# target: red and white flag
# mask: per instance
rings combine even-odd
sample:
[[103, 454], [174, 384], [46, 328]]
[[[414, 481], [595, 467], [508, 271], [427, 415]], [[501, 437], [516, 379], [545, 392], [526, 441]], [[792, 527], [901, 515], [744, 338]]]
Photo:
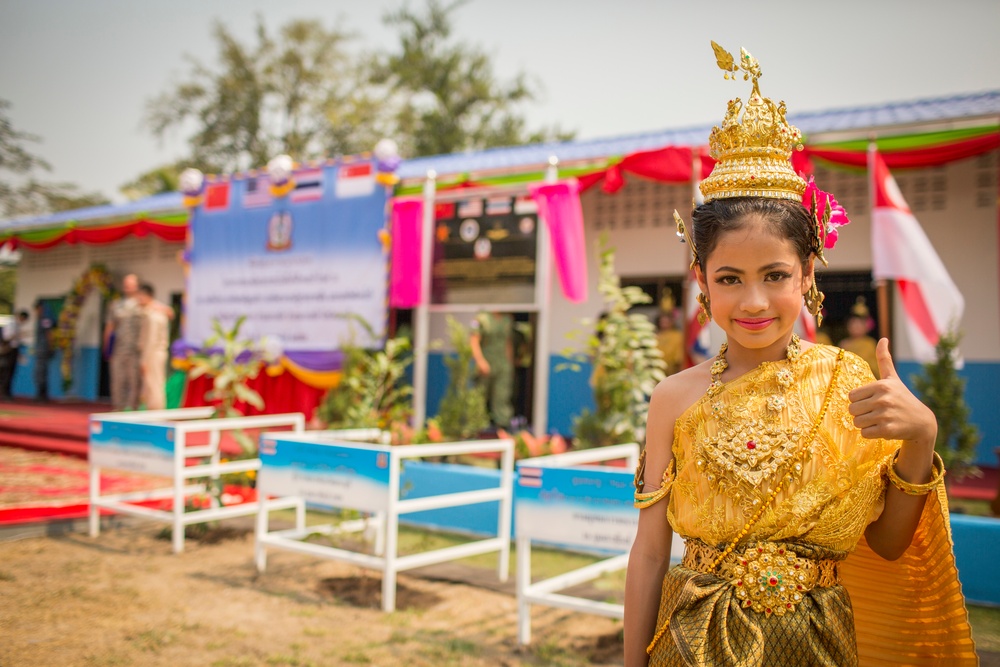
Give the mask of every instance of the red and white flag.
[[919, 223], [909, 208], [883, 159], [873, 145], [869, 150], [869, 172], [873, 186], [872, 233], [873, 277], [877, 280], [894, 279], [905, 314], [907, 335], [914, 359], [924, 362], [935, 361], [935, 347], [941, 335], [959, 327], [964, 309], [964, 299]]

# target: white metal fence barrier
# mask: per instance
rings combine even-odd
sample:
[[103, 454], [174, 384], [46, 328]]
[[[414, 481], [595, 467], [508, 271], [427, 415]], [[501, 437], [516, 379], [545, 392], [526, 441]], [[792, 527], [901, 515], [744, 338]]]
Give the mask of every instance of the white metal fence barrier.
[[[289, 426], [294, 432], [302, 432], [305, 425], [304, 414], [296, 413], [213, 419], [208, 418], [215, 412], [210, 406], [164, 410], [93, 414], [91, 418], [89, 442], [90, 486], [89, 534], [94, 538], [100, 534], [100, 511], [107, 510], [172, 524], [172, 547], [175, 554], [184, 551], [185, 526], [258, 513], [258, 501], [222, 507], [213, 494], [208, 508], [186, 511], [185, 499], [194, 494], [204, 493], [207, 487], [204, 483], [189, 484], [190, 480], [205, 479], [216, 481], [223, 474], [257, 471], [261, 465], [258, 457], [222, 462], [219, 446], [222, 434], [227, 431]], [[100, 477], [101, 468], [126, 470], [171, 478], [171, 484], [160, 489], [131, 493], [102, 495]], [[143, 506], [143, 501], [172, 499], [170, 511]], [[194, 434], [207, 434], [207, 444], [188, 445], [188, 438]], [[290, 501], [284, 507], [295, 507]]]
[[[358, 438], [332, 432], [310, 432], [302, 435], [267, 433], [262, 436], [260, 446], [262, 465], [258, 478], [258, 490], [261, 495], [256, 534], [256, 564], [259, 571], [265, 571], [267, 549], [280, 549], [353, 564], [382, 572], [382, 610], [389, 612], [395, 610], [397, 573], [401, 571], [495, 551], [499, 553], [498, 576], [504, 582], [508, 577], [512, 507], [514, 443], [511, 439], [480, 440], [454, 443], [395, 446], [352, 442]], [[398, 533], [400, 516], [420, 511], [499, 501], [497, 536], [449, 547], [400, 556], [398, 552]], [[407, 490], [400, 487], [402, 464], [407, 459], [464, 455], [490, 452], [501, 452], [501, 470], [498, 486], [479, 490], [434, 494], [406, 499]], [[298, 518], [294, 529], [270, 531], [268, 513], [278, 507], [271, 498], [370, 514], [370, 518], [325, 525], [305, 527]], [[366, 529], [376, 530], [374, 554], [309, 542], [312, 536], [356, 532]]]
[[[639, 454], [639, 445], [631, 443], [527, 459], [517, 462], [518, 480], [516, 491], [516, 582], [518, 609], [518, 643], [526, 646], [531, 640], [531, 607], [535, 604], [621, 619], [624, 612], [623, 605], [603, 602], [557, 592], [627, 567], [628, 555], [638, 525], [638, 510], [633, 507], [634, 482], [633, 477]], [[532, 542], [544, 543], [547, 547], [612, 554], [594, 563], [547, 579], [531, 582]], [[593, 464], [622, 459], [626, 461], [625, 468]]]

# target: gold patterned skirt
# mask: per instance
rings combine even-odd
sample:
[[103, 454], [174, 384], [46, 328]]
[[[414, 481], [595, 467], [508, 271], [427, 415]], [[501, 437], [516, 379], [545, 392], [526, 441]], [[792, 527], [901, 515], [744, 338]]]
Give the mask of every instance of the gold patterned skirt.
[[[731, 556], [721, 564], [718, 573], [706, 572], [705, 559], [685, 557], [684, 564], [671, 568], [664, 579], [657, 625], [657, 638], [650, 654], [649, 667], [748, 667], [793, 666], [852, 667], [858, 664], [854, 620], [848, 593], [836, 580], [835, 569], [829, 565], [844, 558], [844, 553], [804, 544], [763, 543]], [[695, 541], [689, 541], [689, 552], [699, 544]], [[744, 591], [752, 586], [750, 596]]]

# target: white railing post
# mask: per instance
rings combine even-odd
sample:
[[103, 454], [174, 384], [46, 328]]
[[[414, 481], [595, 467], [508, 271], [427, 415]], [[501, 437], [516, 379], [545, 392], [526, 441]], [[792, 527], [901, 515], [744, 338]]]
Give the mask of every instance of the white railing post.
[[173, 522], [172, 545], [174, 554], [180, 553], [184, 550], [185, 527], [183, 520], [185, 509], [185, 478], [183, 474], [185, 465], [186, 433], [185, 429], [179, 427], [175, 429], [174, 452], [173, 501]]
[[414, 314], [413, 405], [413, 428], [421, 429], [426, 419], [429, 340], [429, 321], [430, 311], [434, 230], [434, 206], [436, 187], [436, 173], [431, 169], [427, 174], [423, 190], [423, 213], [420, 238], [421, 242], [420, 254], [421, 260], [421, 284], [419, 298]]

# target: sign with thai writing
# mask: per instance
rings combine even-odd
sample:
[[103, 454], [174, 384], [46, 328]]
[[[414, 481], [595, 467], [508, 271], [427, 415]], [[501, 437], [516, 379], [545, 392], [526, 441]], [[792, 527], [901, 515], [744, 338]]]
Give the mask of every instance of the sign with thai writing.
[[101, 468], [110, 468], [157, 475], [172, 476], [174, 469], [175, 431], [171, 425], [149, 424], [92, 419], [90, 425], [88, 457], [91, 464]]
[[389, 447], [348, 442], [312, 442], [268, 436], [262, 439], [260, 445], [261, 468], [258, 475], [257, 489], [262, 495], [285, 497], [293, 496], [303, 498], [308, 504], [367, 512], [379, 512], [387, 509], [389, 477]]
[[559, 545], [625, 552], [629, 550], [636, 534], [639, 512], [633, 505], [634, 485], [632, 473], [593, 466], [558, 468], [519, 465], [515, 496], [517, 536]]

